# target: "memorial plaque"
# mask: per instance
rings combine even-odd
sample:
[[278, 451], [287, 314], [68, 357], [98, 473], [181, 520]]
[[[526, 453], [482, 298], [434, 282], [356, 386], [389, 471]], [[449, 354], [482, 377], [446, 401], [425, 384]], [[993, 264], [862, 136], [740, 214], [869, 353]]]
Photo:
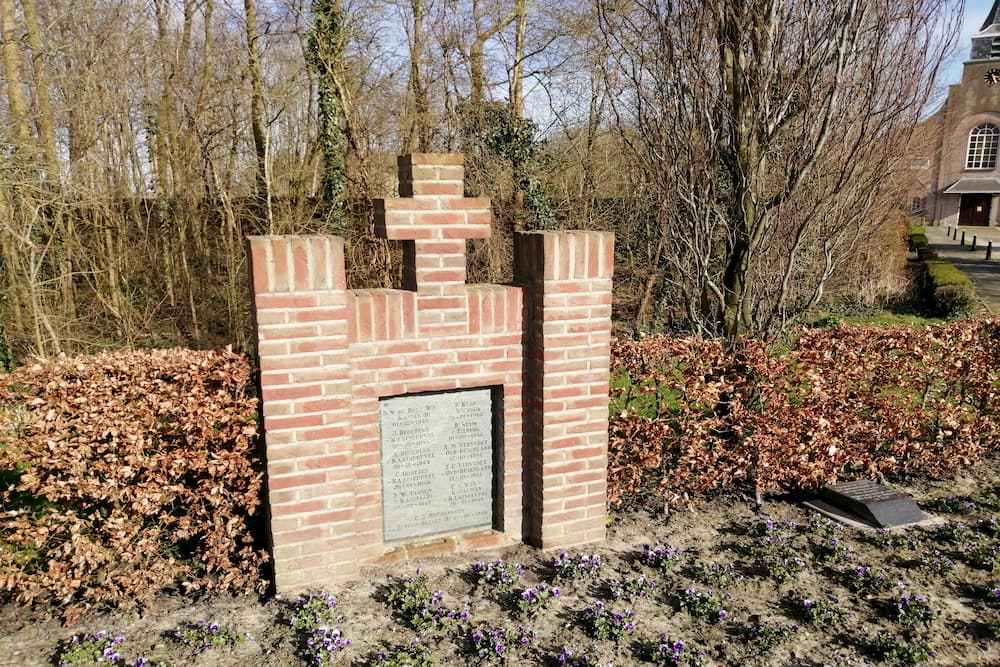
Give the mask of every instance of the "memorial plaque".
[[909, 495], [888, 488], [871, 480], [858, 480], [825, 487], [822, 491], [823, 498], [836, 507], [841, 507], [855, 514], [863, 520], [878, 527], [888, 527], [919, 522], [927, 518]]
[[478, 527], [491, 527], [493, 519], [493, 437], [492, 392], [490, 388], [409, 395], [381, 399], [379, 407], [381, 442], [384, 540], [391, 541]]

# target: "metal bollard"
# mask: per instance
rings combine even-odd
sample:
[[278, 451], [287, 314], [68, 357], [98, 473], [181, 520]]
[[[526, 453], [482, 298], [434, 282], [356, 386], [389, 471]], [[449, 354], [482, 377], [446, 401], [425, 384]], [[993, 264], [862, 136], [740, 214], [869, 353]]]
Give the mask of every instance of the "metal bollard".
[[958, 229], [959, 228], [955, 227], [952, 230], [952, 234], [951, 236], [953, 240], [957, 240]]
[[977, 236], [973, 235], [971, 247], [971, 251], [975, 251], [976, 250], [977, 240]]
[[960, 245], [963, 246], [965, 245], [966, 236], [966, 232], [963, 230], [962, 232]]
[[992, 252], [992, 241], [991, 239], [988, 243], [986, 253], [986, 259], [988, 262], [991, 258]]

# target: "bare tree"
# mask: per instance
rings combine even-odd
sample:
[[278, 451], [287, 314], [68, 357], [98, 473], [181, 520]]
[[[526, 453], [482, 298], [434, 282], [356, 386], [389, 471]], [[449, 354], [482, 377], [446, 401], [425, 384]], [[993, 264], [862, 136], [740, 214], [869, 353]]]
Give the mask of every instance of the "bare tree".
[[493, 16], [484, 5], [484, 0], [472, 0], [471, 10], [473, 27], [472, 40], [469, 49], [468, 59], [470, 71], [470, 102], [474, 105], [480, 105], [485, 102], [489, 87], [486, 65], [485, 52], [487, 42], [493, 38], [516, 19], [520, 0], [508, 11], [500, 17]]
[[[933, 38], [953, 0], [849, 0], [829, 6], [817, 0], [604, 0], [564, 4], [511, 0], [87, 0], [84, 4], [34, 0], [0, 0], [0, 134], [7, 149], [0, 157], [0, 344], [19, 356], [118, 345], [242, 345], [247, 338], [246, 274], [241, 239], [245, 233], [345, 233], [352, 286], [392, 284], [391, 245], [371, 239], [371, 218], [351, 203], [389, 194], [394, 186], [394, 155], [403, 150], [461, 150], [467, 153], [467, 188], [494, 198], [498, 233], [488, 244], [473, 245], [473, 274], [492, 281], [508, 277], [511, 232], [522, 227], [567, 225], [612, 228], [618, 233], [617, 313], [641, 326], [673, 316], [713, 335], [776, 331], [831, 292], [859, 284], [843, 278], [854, 256], [862, 256], [895, 194], [886, 177], [899, 159], [942, 50]], [[343, 217], [333, 226], [324, 214], [332, 210]]]
[[247, 60], [251, 86], [250, 115], [256, 165], [256, 189], [258, 197], [268, 200], [267, 157], [267, 141], [263, 123], [264, 98], [262, 69], [260, 61], [259, 44], [259, 33], [255, 0], [244, 0], [244, 8], [246, 24]]
[[432, 126], [431, 125], [429, 93], [427, 83], [424, 76], [424, 64], [426, 45], [426, 27], [427, 15], [432, 3], [427, 0], [409, 0], [410, 22], [407, 28], [410, 67], [409, 71], [408, 88], [412, 102], [412, 114], [404, 143], [404, 152], [430, 152]]
[[33, 0], [20, 0], [25, 26], [27, 43], [30, 53], [32, 66], [34, 99], [37, 111], [34, 115], [43, 153], [47, 182], [57, 190], [60, 182], [59, 165], [55, 131], [55, 118], [50, 96], [46, 60], [41, 38], [41, 34]]
[[513, 9], [514, 15], [513, 22], [515, 26], [515, 33], [513, 61], [510, 68], [509, 97], [509, 105], [512, 113], [517, 117], [524, 117], [524, 94], [523, 89], [524, 69], [526, 54], [526, 37], [528, 18], [528, 0], [515, 0]]
[[[9, 148], [0, 169], [0, 261], [3, 265], [4, 290], [10, 296], [11, 322], [16, 335], [29, 339], [32, 348], [44, 354], [62, 351], [61, 338], [51, 318], [52, 286], [47, 270], [51, 263], [66, 265], [58, 260], [61, 248], [54, 237], [52, 224], [42, 210], [53, 202], [44, 195], [53, 183], [58, 183], [57, 168], [50, 160], [53, 156], [45, 147], [48, 137], [43, 137], [40, 147], [32, 130], [22, 68], [24, 63], [20, 47], [21, 35], [15, 0], [1, 0], [0, 5], [0, 34], [10, 129], [6, 142]], [[41, 52], [37, 34], [31, 35], [30, 27], [37, 28], [30, 2], [26, 13], [22, 5], [22, 17], [28, 24], [28, 45], [36, 53]]]
[[[697, 328], [735, 340], [743, 332], [763, 333], [815, 300], [841, 253], [851, 250], [842, 226], [829, 223], [844, 209], [863, 219], [874, 209], [864, 202], [888, 178], [932, 92], [939, 66], [952, 44], [957, 24], [951, 0], [849, 0], [845, 2], [765, 0], [654, 0], [647, 2], [602, 3], [602, 22], [613, 69], [627, 73], [626, 84], [613, 97], [623, 140], [643, 167], [645, 180], [658, 199], [660, 243], [653, 259], [664, 267], [670, 293], [684, 303], [685, 315]], [[795, 274], [798, 294], [812, 295], [792, 302], [790, 289], [768, 289], [775, 276], [761, 268], [781, 265], [778, 280], [790, 285]], [[826, 268], [816, 269], [809, 257], [817, 251], [828, 254]]]
[[31, 135], [28, 124], [28, 106], [24, 95], [22, 75], [22, 58], [19, 47], [19, 36], [17, 32], [15, 0], [0, 0], [0, 37], [2, 37], [2, 56], [6, 81], [6, 92], [12, 130], [12, 137], [16, 149], [22, 152], [29, 150]]

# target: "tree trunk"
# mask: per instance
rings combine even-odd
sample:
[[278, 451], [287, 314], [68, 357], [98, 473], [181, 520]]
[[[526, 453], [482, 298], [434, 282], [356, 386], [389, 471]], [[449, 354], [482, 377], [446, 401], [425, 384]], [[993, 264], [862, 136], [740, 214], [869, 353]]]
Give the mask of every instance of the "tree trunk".
[[485, 100], [485, 91], [487, 86], [485, 74], [484, 53], [486, 37], [481, 35], [475, 39], [470, 48], [469, 58], [470, 68], [470, 101], [476, 108], [480, 108]]
[[516, 117], [520, 118], [524, 116], [523, 78], [523, 70], [525, 55], [525, 45], [527, 21], [527, 0], [515, 0], [514, 10], [516, 30], [515, 34], [514, 59], [511, 70], [509, 86], [509, 102], [512, 114]]
[[16, 190], [23, 185], [17, 181], [25, 177], [22, 169], [17, 168], [23, 164], [23, 153], [29, 140], [27, 121], [27, 109], [21, 85], [21, 59], [16, 34], [16, 8], [14, 0], [0, 0], [0, 36], [9, 112], [10, 140], [14, 148], [14, 168], [11, 173], [12, 177], [0, 193], [3, 198], [0, 202], [0, 239], [4, 269], [0, 274], [5, 278], [7, 299], [11, 321], [16, 329], [15, 337], [23, 337], [31, 319], [27, 277], [23, 272], [18, 270], [22, 253], [19, 195]]
[[18, 46], [19, 41], [16, 32], [16, 11], [15, 0], [0, 0], [0, 29], [2, 41], [2, 54], [4, 65], [10, 121], [16, 151], [22, 153], [28, 150], [31, 137], [28, 125], [28, 114], [21, 76], [21, 56]]
[[52, 227], [58, 246], [52, 250], [59, 253], [59, 258], [53, 258], [53, 263], [58, 264], [58, 276], [60, 309], [67, 318], [72, 320], [76, 318], [75, 290], [73, 284], [73, 248], [78, 246], [72, 218], [66, 215], [64, 204], [58, 197], [61, 180], [55, 131], [55, 119], [49, 91], [48, 72], [43, 53], [37, 16], [35, 11], [34, 0], [20, 0], [26, 29], [27, 42], [31, 55], [34, 78], [35, 122], [41, 142], [46, 189], [54, 199], [49, 202], [53, 220]]
[[14, 232], [13, 205], [3, 197], [0, 201], [0, 226], [6, 229], [0, 229], [0, 260], [7, 269], [0, 274], [0, 287], [7, 298], [0, 302], [0, 310], [3, 314], [4, 333], [8, 340], [22, 337], [29, 317], [28, 310], [29, 299], [23, 278], [14, 272], [21, 253], [20, 245]]
[[28, 46], [30, 51], [34, 76], [34, 94], [37, 107], [36, 123], [41, 140], [47, 182], [53, 191], [59, 190], [60, 176], [53, 110], [49, 93], [47, 68], [44, 60], [39, 28], [33, 0], [20, 0], [26, 28]]
[[327, 217], [330, 233], [344, 234], [346, 222], [346, 162], [347, 138], [344, 127], [345, 111], [337, 79], [338, 71], [343, 65], [345, 35], [344, 30], [344, 11], [338, 0], [313, 0], [312, 7], [313, 24], [309, 36], [309, 63], [317, 74], [318, 84], [317, 88], [319, 125], [319, 141], [324, 160], [321, 189], [322, 197], [328, 208]]
[[[731, 226], [729, 237], [726, 266], [723, 278], [724, 299], [721, 321], [724, 335], [730, 346], [734, 346], [738, 338], [752, 327], [752, 291], [756, 244], [763, 229], [763, 222], [758, 219], [759, 175], [763, 167], [758, 144], [758, 118], [753, 115], [750, 90], [745, 76], [746, 66], [743, 43], [747, 36], [742, 28], [748, 20], [746, 13], [754, 13], [754, 7], [726, 7], [720, 16], [721, 24], [718, 32], [720, 63], [723, 69], [724, 101], [726, 105], [728, 130], [720, 133], [720, 154], [727, 169], [732, 190], [732, 203], [729, 214]], [[760, 34], [750, 34], [749, 39], [758, 39]]]
[[258, 44], [259, 35], [255, 0], [244, 0], [244, 5], [246, 20], [246, 38], [248, 54], [248, 66], [251, 88], [251, 125], [256, 161], [256, 194], [259, 199], [268, 200], [267, 157], [267, 140], [263, 124], [264, 100], [263, 77]]
[[155, 172], [154, 191], [157, 197], [159, 214], [162, 223], [165, 217], [166, 199], [173, 191], [171, 180], [172, 168], [172, 143], [170, 99], [168, 92], [171, 87], [172, 73], [171, 60], [168, 39], [168, 21], [166, 0], [154, 0], [157, 29], [157, 37], [162, 81], [159, 98], [156, 105], [154, 135], [155, 139], [153, 150]]
[[410, 47], [410, 68], [409, 87], [413, 100], [413, 114], [405, 146], [403, 152], [430, 152], [431, 135], [428, 94], [423, 77], [422, 62], [425, 45], [424, 24], [427, 9], [425, 0], [410, 0], [413, 19]]
[[470, 80], [470, 103], [478, 110], [486, 100], [488, 85], [485, 69], [485, 48], [486, 42], [515, 20], [517, 5], [502, 18], [482, 28], [479, 0], [473, 0], [472, 10], [475, 29], [475, 36], [469, 50]]
[[206, 104], [206, 96], [214, 92], [217, 86], [212, 67], [212, 57], [215, 40], [215, 27], [212, 22], [214, 11], [214, 0], [203, 0], [203, 42], [202, 67], [199, 77], [199, 90], [194, 122], [198, 123], [199, 153], [201, 164], [201, 178], [206, 197], [210, 199], [217, 199], [219, 195], [219, 185], [211, 150], [210, 142], [206, 135], [206, 131], [198, 119], [202, 119]]

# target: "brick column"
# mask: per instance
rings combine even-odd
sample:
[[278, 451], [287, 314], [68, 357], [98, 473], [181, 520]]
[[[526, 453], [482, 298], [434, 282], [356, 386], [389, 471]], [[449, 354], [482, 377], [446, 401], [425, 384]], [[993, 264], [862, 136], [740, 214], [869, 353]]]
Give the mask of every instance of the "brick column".
[[611, 298], [613, 265], [613, 234], [605, 232], [531, 232], [515, 236], [515, 278], [525, 289], [526, 370], [525, 375], [525, 540], [536, 546], [562, 548], [605, 539], [606, 511]]
[[292, 590], [357, 575], [358, 566], [354, 554], [354, 468], [350, 437], [351, 427], [347, 305], [343, 242], [341, 238], [268, 236], [248, 238], [253, 289], [267, 462], [268, 499], [276, 585], [278, 591]]

